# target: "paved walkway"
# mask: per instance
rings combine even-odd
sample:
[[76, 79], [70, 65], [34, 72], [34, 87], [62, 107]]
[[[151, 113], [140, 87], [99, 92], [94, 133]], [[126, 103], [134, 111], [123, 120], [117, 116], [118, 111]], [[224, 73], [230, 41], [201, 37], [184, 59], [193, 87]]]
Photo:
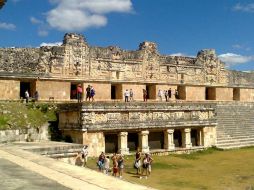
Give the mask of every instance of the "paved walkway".
[[[103, 174], [89, 169], [71, 165], [69, 164], [39, 155], [23, 150], [14, 145], [10, 146], [0, 146], [0, 162], [3, 160], [2, 164], [0, 166], [0, 171], [3, 170], [4, 172], [3, 176], [7, 179], [7, 187], [8, 185], [8, 179], [17, 179], [19, 180], [26, 179], [27, 184], [19, 184], [24, 185], [24, 189], [29, 189], [29, 187], [35, 187], [33, 189], [40, 189], [39, 185], [39, 180], [41, 179], [42, 186], [47, 187], [46, 189], [68, 189], [68, 188], [76, 190], [106, 190], [104, 189], [113, 190], [152, 190], [152, 188], [147, 187], [131, 183], [109, 176]], [[22, 176], [21, 167], [22, 167], [25, 174], [23, 178]], [[19, 171], [15, 173], [15, 170], [13, 170], [16, 165]], [[10, 168], [10, 171], [6, 172], [6, 168]], [[11, 189], [17, 189], [10, 185]]]

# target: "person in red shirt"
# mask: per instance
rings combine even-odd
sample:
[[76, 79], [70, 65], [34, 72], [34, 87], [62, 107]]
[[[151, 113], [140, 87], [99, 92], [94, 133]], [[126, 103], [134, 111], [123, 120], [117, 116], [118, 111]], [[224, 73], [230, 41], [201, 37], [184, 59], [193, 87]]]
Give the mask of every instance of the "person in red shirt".
[[80, 83], [77, 87], [77, 96], [78, 102], [81, 102], [82, 100], [82, 94], [83, 90], [81, 85]]

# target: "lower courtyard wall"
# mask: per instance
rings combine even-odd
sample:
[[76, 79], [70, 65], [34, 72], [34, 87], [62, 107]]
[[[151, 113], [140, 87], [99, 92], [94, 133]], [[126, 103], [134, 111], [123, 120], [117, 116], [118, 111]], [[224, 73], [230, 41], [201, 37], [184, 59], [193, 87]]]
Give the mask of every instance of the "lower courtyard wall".
[[20, 81], [16, 80], [0, 80], [0, 100], [15, 100], [20, 99]]

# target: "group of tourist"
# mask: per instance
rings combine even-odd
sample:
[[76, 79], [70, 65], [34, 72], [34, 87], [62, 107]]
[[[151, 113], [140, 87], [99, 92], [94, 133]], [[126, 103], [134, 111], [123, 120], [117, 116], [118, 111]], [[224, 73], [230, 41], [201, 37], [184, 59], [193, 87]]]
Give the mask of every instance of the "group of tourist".
[[[29, 93], [27, 89], [24, 94], [24, 95], [26, 102], [27, 103], [28, 103], [30, 98], [31, 98]], [[34, 96], [32, 96], [32, 100], [34, 101], [38, 101], [39, 97], [39, 95], [38, 91], [35, 91]]]
[[94, 101], [95, 91], [96, 90], [92, 87], [94, 86], [88, 85], [86, 89], [86, 101], [89, 100], [90, 102], [90, 100]]
[[126, 102], [133, 101], [134, 99], [133, 100], [134, 94], [133, 92], [132, 89], [128, 90], [127, 88], [124, 93], [125, 101]]
[[[124, 166], [124, 159], [123, 155], [114, 153], [110, 159], [110, 156], [106, 156], [104, 152], [102, 152], [99, 156], [97, 161], [96, 163], [99, 171], [107, 175], [109, 175], [112, 171], [112, 176], [122, 178], [123, 174]], [[143, 159], [140, 151], [136, 151], [135, 158], [133, 166], [136, 170], [136, 171], [137, 176], [142, 180], [143, 176], [147, 179], [147, 178], [151, 173], [151, 165], [153, 161], [152, 157], [149, 153], [145, 153]], [[87, 163], [88, 153], [88, 147], [86, 144], [82, 149], [77, 155], [74, 159], [75, 161], [75, 165], [86, 167]], [[111, 160], [112, 162], [112, 168], [111, 165]]]
[[165, 100], [166, 102], [171, 100], [172, 96], [173, 95], [174, 95], [176, 100], [179, 99], [179, 93], [177, 89], [176, 88], [174, 92], [172, 92], [171, 87], [169, 90], [165, 90], [163, 91], [159, 89], [158, 94], [159, 100], [162, 101], [164, 96], [165, 98]]

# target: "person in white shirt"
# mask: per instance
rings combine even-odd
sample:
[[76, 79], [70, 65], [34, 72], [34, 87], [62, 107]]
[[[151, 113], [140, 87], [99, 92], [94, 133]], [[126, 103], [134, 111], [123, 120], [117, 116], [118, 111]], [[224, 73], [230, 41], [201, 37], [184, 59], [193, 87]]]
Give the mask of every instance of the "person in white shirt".
[[125, 98], [125, 102], [129, 102], [129, 98], [130, 94], [127, 88], [126, 91], [124, 93]]
[[87, 163], [88, 155], [88, 145], [84, 145], [84, 147], [82, 149], [81, 154], [82, 152], [82, 157], [84, 161], [83, 160], [83, 165], [81, 166], [86, 167]]
[[26, 102], [27, 104], [29, 100], [29, 93], [27, 89], [25, 92], [25, 96]]
[[163, 91], [161, 90], [158, 91], [158, 96], [160, 100], [161, 101], [162, 101]]

